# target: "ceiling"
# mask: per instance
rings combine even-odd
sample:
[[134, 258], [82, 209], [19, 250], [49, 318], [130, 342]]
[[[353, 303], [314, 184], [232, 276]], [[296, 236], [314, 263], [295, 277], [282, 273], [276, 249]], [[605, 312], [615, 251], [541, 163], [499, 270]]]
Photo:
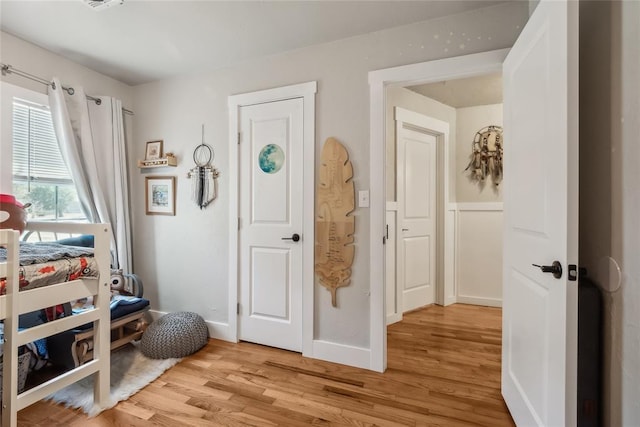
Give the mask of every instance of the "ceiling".
[[122, 5], [116, 5], [101, 11], [94, 10], [81, 0], [50, 1], [0, 0], [0, 29], [130, 85], [136, 85], [184, 73], [208, 70], [227, 66], [254, 58], [283, 52], [308, 46], [476, 9], [503, 2], [503, 0], [489, 0], [355, 1], [189, 1], [183, 0], [163, 1], [125, 0]]
[[407, 87], [410, 90], [455, 108], [461, 108], [482, 105], [489, 105], [502, 103], [503, 96], [502, 91], [502, 78], [501, 73], [480, 76], [446, 81]]

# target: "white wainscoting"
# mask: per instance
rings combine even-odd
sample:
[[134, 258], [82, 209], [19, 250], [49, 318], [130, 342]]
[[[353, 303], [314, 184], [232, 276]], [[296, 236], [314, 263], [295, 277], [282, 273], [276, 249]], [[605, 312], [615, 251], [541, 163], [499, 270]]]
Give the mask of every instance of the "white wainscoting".
[[458, 203], [456, 219], [456, 299], [458, 303], [464, 303], [500, 307], [502, 306], [502, 259], [503, 203]]
[[[502, 253], [503, 203], [449, 203], [446, 213], [451, 219], [447, 222], [451, 228], [446, 235], [455, 236], [444, 244], [444, 281], [449, 285], [445, 286], [439, 283], [437, 303], [445, 306], [454, 303], [462, 303], [498, 307], [502, 307]], [[402, 319], [402, 313], [397, 308], [397, 292], [395, 280], [395, 260], [396, 206], [395, 202], [387, 202], [387, 223], [389, 227], [389, 238], [386, 249], [386, 324], [392, 324]]]

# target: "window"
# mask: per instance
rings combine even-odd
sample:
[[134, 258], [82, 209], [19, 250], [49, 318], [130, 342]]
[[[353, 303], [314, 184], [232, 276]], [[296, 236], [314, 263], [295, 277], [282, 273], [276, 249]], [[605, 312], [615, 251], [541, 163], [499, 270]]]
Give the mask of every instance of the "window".
[[33, 204], [28, 209], [30, 219], [42, 221], [46, 220], [57, 221], [81, 221], [86, 219], [79, 202], [77, 191], [60, 152], [53, 127], [50, 111], [48, 107], [14, 97], [13, 102], [13, 193], [20, 202]]

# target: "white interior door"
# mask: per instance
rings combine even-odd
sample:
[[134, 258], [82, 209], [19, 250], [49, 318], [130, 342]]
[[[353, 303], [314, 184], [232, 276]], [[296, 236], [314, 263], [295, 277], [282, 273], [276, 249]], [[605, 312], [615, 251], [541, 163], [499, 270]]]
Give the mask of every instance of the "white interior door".
[[239, 339], [294, 351], [302, 351], [302, 314], [303, 252], [302, 248], [303, 212], [303, 98], [286, 100], [241, 107], [239, 113], [239, 125], [241, 134], [239, 154], [240, 173], [239, 276], [240, 284], [238, 328]]
[[433, 135], [406, 128], [398, 121], [397, 132], [397, 197], [398, 205], [397, 282], [402, 290], [402, 312], [412, 310], [435, 302], [436, 258], [436, 199], [437, 137]]
[[[578, 66], [577, 62], [578, 28], [578, 2], [541, 1], [504, 63], [504, 129], [505, 145], [504, 210], [505, 224], [504, 249], [502, 393], [516, 424], [523, 426], [572, 426], [576, 424], [577, 282], [570, 280], [568, 264], [577, 265], [578, 215]], [[556, 260], [562, 265], [562, 275], [558, 279], [531, 264], [550, 265]]]

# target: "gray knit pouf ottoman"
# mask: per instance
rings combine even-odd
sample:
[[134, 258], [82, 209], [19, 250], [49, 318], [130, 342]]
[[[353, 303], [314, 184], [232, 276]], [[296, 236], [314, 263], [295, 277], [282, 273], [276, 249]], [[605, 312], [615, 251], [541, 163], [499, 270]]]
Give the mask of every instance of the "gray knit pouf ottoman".
[[198, 314], [190, 312], [178, 312], [167, 314], [150, 324], [142, 336], [140, 347], [143, 354], [150, 358], [156, 359], [179, 358], [187, 356], [194, 353], [204, 346], [208, 340], [208, 329], [203, 319]]

